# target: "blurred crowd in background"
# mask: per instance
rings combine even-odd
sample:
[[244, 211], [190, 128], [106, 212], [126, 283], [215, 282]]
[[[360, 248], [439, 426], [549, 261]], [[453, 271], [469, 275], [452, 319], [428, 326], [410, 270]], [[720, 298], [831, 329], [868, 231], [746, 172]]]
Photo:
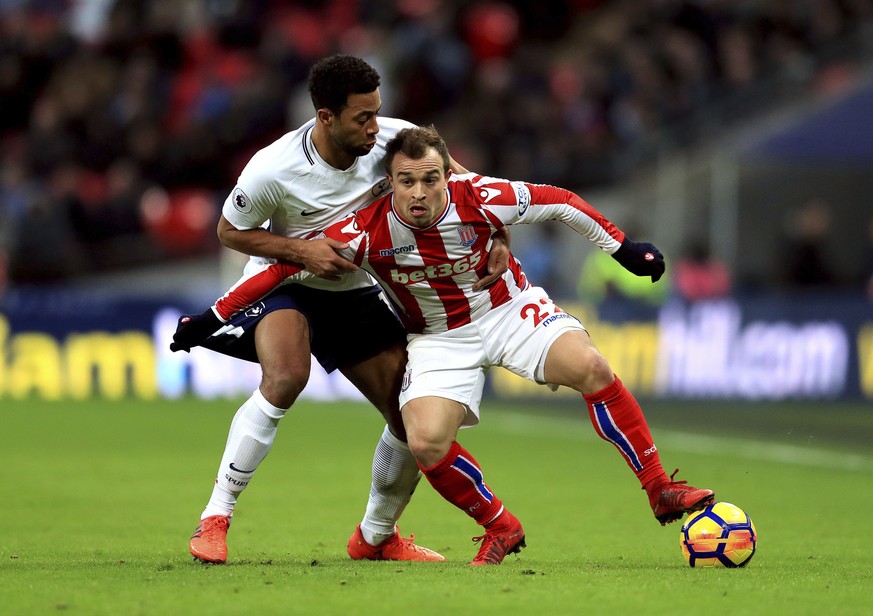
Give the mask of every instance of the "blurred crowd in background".
[[[243, 0], [35, 0], [30, 2], [3, 0], [0, 9], [0, 285], [66, 280], [84, 275], [216, 252], [215, 225], [221, 205], [245, 162], [258, 149], [313, 115], [304, 83], [311, 63], [336, 51], [362, 56], [382, 73], [384, 113], [419, 123], [435, 123], [449, 143], [454, 156], [469, 168], [491, 175], [560, 185], [581, 192], [619, 182], [666, 144], [682, 146], [779, 101], [780, 92], [821, 89], [851, 73], [858, 49], [873, 28], [873, 0], [549, 0], [463, 2], [459, 0], [301, 0], [295, 1]], [[824, 223], [813, 205], [807, 221], [813, 233]], [[706, 262], [707, 246], [691, 246], [688, 255]], [[689, 286], [698, 283], [691, 258], [686, 278]], [[728, 273], [720, 272], [714, 284], [729, 287]]]

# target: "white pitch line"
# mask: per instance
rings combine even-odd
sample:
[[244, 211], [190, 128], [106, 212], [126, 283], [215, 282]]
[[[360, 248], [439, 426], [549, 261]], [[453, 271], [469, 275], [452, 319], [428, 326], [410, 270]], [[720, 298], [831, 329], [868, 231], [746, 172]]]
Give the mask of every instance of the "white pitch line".
[[[873, 457], [854, 453], [843, 453], [811, 447], [804, 447], [729, 437], [723, 437], [658, 429], [654, 436], [657, 444], [668, 449], [697, 454], [710, 454], [722, 452], [727, 455], [753, 460], [759, 460], [804, 466], [873, 473]], [[510, 434], [524, 434], [584, 441], [599, 439], [594, 432], [586, 415], [577, 419], [506, 411], [493, 412], [488, 419], [483, 419], [488, 429]]]

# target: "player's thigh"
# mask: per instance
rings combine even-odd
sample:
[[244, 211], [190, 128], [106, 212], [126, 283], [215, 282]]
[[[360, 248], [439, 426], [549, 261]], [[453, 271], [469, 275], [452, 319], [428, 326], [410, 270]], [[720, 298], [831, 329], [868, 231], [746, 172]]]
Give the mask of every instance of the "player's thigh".
[[307, 383], [310, 371], [311, 360], [309, 338], [309, 326], [306, 317], [297, 310], [285, 309], [271, 312], [260, 320], [255, 331], [255, 344], [263, 375], [262, 388], [266, 387], [272, 389], [274, 394], [282, 398], [281, 402], [274, 401], [264, 392], [265, 397], [278, 406], [290, 405], [286, 398], [295, 398]]
[[[309, 321], [311, 337], [311, 352], [328, 373], [337, 368], [343, 369], [360, 364], [395, 346], [406, 347], [406, 333], [395, 314], [384, 299], [380, 289], [375, 287], [338, 292], [334, 292], [311, 289], [297, 285], [290, 285], [299, 287], [295, 294], [296, 302]], [[365, 367], [361, 372], [368, 372]]]
[[545, 358], [543, 375], [546, 382], [570, 387], [584, 393], [592, 393], [608, 385], [613, 379], [612, 369], [591, 340], [587, 332], [583, 330], [569, 330], [559, 336], [551, 345]]
[[382, 350], [374, 356], [354, 364], [342, 366], [340, 370], [380, 411], [399, 411], [398, 398], [407, 358], [405, 346], [398, 344]]
[[445, 456], [455, 439], [458, 431], [466, 420], [467, 410], [464, 405], [454, 400], [433, 396], [426, 396], [410, 400], [404, 405], [402, 411], [411, 450], [420, 464], [426, 467], [434, 466]]

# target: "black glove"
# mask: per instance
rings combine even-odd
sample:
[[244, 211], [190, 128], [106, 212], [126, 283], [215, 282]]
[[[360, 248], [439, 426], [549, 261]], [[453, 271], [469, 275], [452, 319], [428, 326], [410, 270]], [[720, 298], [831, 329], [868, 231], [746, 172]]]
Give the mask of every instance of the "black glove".
[[659, 280], [665, 271], [665, 262], [662, 254], [652, 243], [638, 243], [625, 238], [620, 247], [612, 256], [617, 261], [627, 270], [638, 276], [651, 276], [653, 283]]
[[179, 319], [176, 331], [173, 336], [173, 342], [169, 345], [172, 352], [183, 350], [189, 352], [192, 347], [200, 345], [210, 336], [223, 325], [221, 321], [210, 308], [198, 315], [184, 315]]

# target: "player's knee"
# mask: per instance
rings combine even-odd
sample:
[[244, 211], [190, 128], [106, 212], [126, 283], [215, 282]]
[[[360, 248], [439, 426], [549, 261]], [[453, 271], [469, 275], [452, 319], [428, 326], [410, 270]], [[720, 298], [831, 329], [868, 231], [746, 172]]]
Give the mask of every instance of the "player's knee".
[[289, 366], [279, 370], [264, 371], [261, 386], [261, 390], [265, 397], [275, 405], [282, 408], [289, 408], [306, 386], [309, 376], [308, 368]]
[[591, 378], [599, 385], [606, 386], [614, 380], [614, 373], [612, 368], [604, 356], [595, 350], [594, 356], [590, 360], [590, 368]]
[[444, 443], [444, 439], [425, 433], [408, 432], [407, 435], [410, 451], [420, 466], [427, 468], [434, 466], [446, 456], [451, 445], [451, 441]]
[[604, 356], [595, 348], [588, 348], [579, 359], [579, 371], [577, 385], [576, 389], [582, 393], [587, 394], [593, 393], [609, 385], [614, 379], [614, 374], [610, 365]]

